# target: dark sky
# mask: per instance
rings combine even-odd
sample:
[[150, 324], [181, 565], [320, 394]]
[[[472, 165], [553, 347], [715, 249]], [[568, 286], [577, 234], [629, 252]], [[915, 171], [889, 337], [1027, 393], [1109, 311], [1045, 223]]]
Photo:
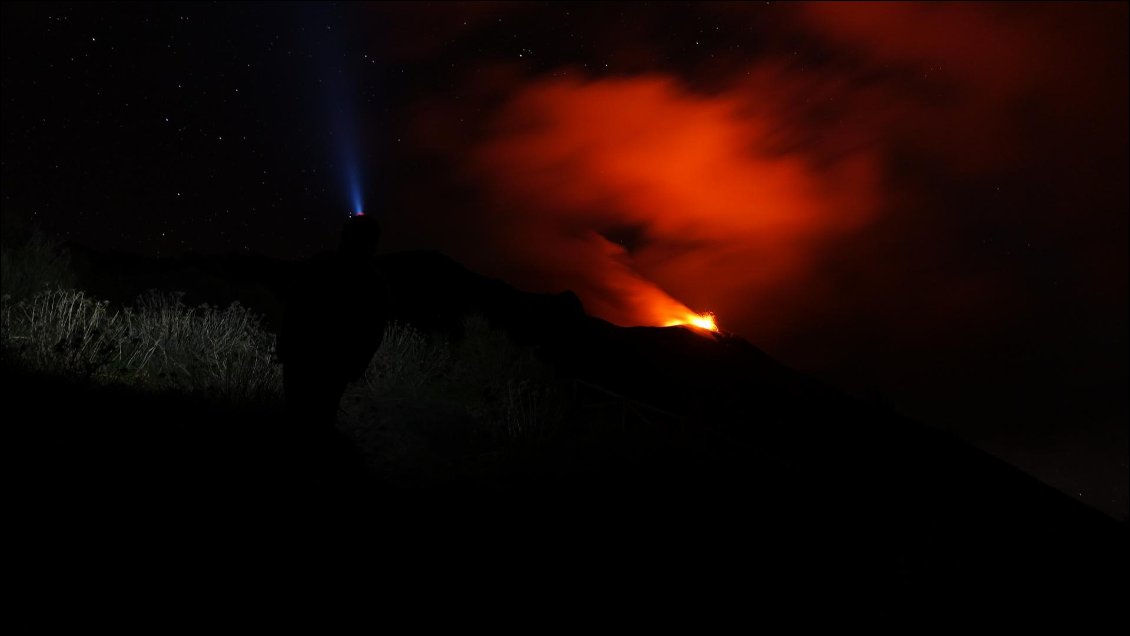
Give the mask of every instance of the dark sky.
[[576, 290], [591, 312], [621, 324], [667, 324], [703, 310], [785, 362], [857, 394], [881, 397], [906, 414], [953, 431], [1117, 517], [1127, 516], [1128, 446], [1128, 84], [1127, 3], [983, 4], [318, 3], [3, 3], [3, 213], [92, 246], [163, 256], [241, 252], [296, 259], [332, 245], [356, 181], [367, 210], [386, 225], [387, 249], [438, 248], [476, 270], [533, 291]]

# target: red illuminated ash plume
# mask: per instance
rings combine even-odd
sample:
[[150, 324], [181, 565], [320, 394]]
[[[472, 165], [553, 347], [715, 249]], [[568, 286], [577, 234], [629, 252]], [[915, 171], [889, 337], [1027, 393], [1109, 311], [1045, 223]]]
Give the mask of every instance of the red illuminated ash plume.
[[774, 117], [766, 96], [747, 85], [727, 95], [703, 95], [690, 92], [669, 76], [653, 75], [602, 80], [556, 79], [527, 85], [500, 111], [490, 135], [470, 152], [474, 181], [486, 184], [508, 233], [516, 239], [505, 244], [506, 257], [535, 271], [538, 283], [574, 288], [592, 313], [622, 325], [692, 325], [715, 330], [713, 315], [696, 312], [690, 307], [709, 308], [725, 316], [730, 309], [758, 302], [758, 296], [803, 277], [813, 253], [826, 239], [857, 228], [869, 218], [875, 172], [869, 156], [858, 154], [821, 162], [787, 149], [789, 125]]
[[[806, 341], [811, 332], [836, 333], [849, 321], [887, 336], [906, 322], [887, 312], [889, 298], [917, 304], [918, 320], [949, 324], [969, 307], [970, 288], [987, 300], [1007, 293], [993, 275], [953, 265], [949, 234], [982, 222], [980, 206], [952, 204], [962, 191], [946, 184], [976, 185], [1012, 174], [1043, 173], [1047, 161], [1068, 172], [1063, 179], [1102, 185], [1090, 163], [1061, 162], [1045, 152], [1049, 138], [1069, 156], [1083, 157], [1095, 140], [1125, 138], [1125, 128], [1082, 124], [1123, 120], [1125, 99], [1099, 99], [1124, 72], [1124, 46], [1080, 47], [1077, 42], [1108, 42], [1125, 9], [1108, 9], [1113, 19], [1098, 22], [1068, 5], [948, 3], [812, 3], [773, 8], [780, 20], [767, 27], [751, 4], [706, 6], [732, 20], [749, 20], [755, 37], [764, 42], [757, 55], [721, 51], [709, 80], [686, 76], [693, 63], [600, 78], [575, 68], [542, 69], [540, 77], [517, 65], [486, 63], [468, 72], [458, 102], [426, 99], [413, 114], [419, 146], [449, 161], [481, 206], [454, 220], [474, 229], [478, 242], [451, 239], [445, 247], [473, 267], [531, 291], [574, 290], [590, 312], [620, 325], [691, 324], [705, 309], [716, 313], [726, 327], [765, 344]], [[648, 41], [625, 43], [646, 51]], [[931, 274], [927, 294], [920, 274]], [[984, 311], [966, 316], [979, 324]]]

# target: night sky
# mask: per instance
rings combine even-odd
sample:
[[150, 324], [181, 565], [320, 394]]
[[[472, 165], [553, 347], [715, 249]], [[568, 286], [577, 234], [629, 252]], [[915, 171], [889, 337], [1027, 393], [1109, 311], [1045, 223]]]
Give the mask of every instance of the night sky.
[[439, 249], [473, 269], [531, 291], [575, 290], [590, 312], [622, 325], [664, 325], [703, 311], [789, 365], [971, 441], [1118, 518], [1127, 516], [1128, 446], [1128, 84], [1128, 4], [983, 4], [316, 3], [4, 3], [2, 11], [3, 214], [92, 247], [159, 256], [247, 253], [294, 260], [334, 246], [341, 220], [358, 205], [383, 220], [386, 250]]

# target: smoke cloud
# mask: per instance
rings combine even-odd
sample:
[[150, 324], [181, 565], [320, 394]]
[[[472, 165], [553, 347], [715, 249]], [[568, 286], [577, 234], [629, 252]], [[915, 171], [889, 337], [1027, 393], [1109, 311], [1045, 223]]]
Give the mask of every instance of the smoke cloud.
[[[590, 312], [622, 325], [666, 325], [705, 310], [717, 313], [719, 323], [806, 367], [850, 356], [846, 346], [871, 348], [883, 339], [906, 351], [973, 329], [990, 332], [1030, 312], [1044, 290], [1028, 263], [1011, 267], [1015, 254], [1042, 260], [1051, 251], [1084, 253], [1078, 276], [1108, 289], [1113, 265], [1126, 260], [1109, 241], [1110, 224], [1122, 224], [1118, 170], [1125, 169], [1125, 61], [1124, 6], [1079, 13], [1067, 5], [869, 4], [816, 3], [781, 7], [766, 21], [758, 5], [709, 5], [702, 10], [720, 21], [745, 23], [758, 51], [674, 63], [645, 28], [616, 48], [631, 51], [630, 71], [612, 72], [570, 63], [535, 66], [485, 59], [462, 72], [442, 98], [417, 101], [412, 118], [413, 147], [448, 164], [460, 192], [439, 203], [427, 220], [450, 235], [416, 231], [473, 267], [538, 292], [574, 289]], [[1092, 215], [1097, 222], [1062, 228], [1070, 214]], [[481, 24], [496, 24], [490, 15], [475, 14]], [[508, 8], [506, 21], [522, 19]]]
[[874, 157], [862, 151], [827, 162], [798, 151], [789, 123], [774, 118], [772, 110], [758, 103], [773, 99], [770, 93], [747, 86], [740, 92], [710, 96], [689, 92], [670, 76], [655, 74], [626, 78], [588, 79], [568, 76], [529, 84], [499, 110], [487, 137], [469, 152], [468, 176], [487, 186], [500, 229], [516, 240], [503, 243], [513, 259], [535, 270], [538, 280], [568, 283], [597, 315], [623, 325], [662, 325], [684, 321], [691, 311], [715, 310], [722, 317], [804, 277], [821, 246], [868, 223], [876, 211], [877, 169]]

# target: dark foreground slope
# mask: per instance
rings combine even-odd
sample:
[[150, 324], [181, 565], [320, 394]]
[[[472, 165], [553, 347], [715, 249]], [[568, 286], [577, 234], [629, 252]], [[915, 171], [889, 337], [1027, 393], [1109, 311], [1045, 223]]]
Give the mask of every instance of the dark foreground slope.
[[[15, 521], [47, 568], [77, 569], [91, 577], [127, 563], [157, 577], [204, 563], [222, 570], [241, 558], [292, 569], [310, 553], [363, 577], [374, 566], [385, 572], [506, 571], [514, 580], [688, 597], [704, 593], [730, 613], [778, 596], [771, 613], [743, 616], [754, 627], [769, 615], [801, 622], [910, 619], [922, 626], [992, 613], [1020, 623], [1116, 616], [1127, 581], [1127, 528], [956, 439], [838, 393], [786, 368], [740, 338], [681, 328], [620, 328], [587, 316], [573, 295], [534, 295], [473, 274], [435, 253], [408, 253], [384, 258], [397, 301], [397, 318], [430, 329], [456, 329], [465, 313], [484, 314], [567, 378], [574, 393], [569, 422], [585, 424], [586, 407], [601, 404], [600, 435], [565, 432], [547, 445], [510, 454], [475, 476], [415, 490], [393, 487], [366, 469], [344, 438], [285, 431], [279, 411], [105, 390], [5, 369], [5, 422], [20, 501], [27, 511]], [[271, 290], [287, 281], [287, 266], [227, 264], [209, 276]], [[186, 289], [210, 301], [206, 285], [192, 291], [192, 275]]]

